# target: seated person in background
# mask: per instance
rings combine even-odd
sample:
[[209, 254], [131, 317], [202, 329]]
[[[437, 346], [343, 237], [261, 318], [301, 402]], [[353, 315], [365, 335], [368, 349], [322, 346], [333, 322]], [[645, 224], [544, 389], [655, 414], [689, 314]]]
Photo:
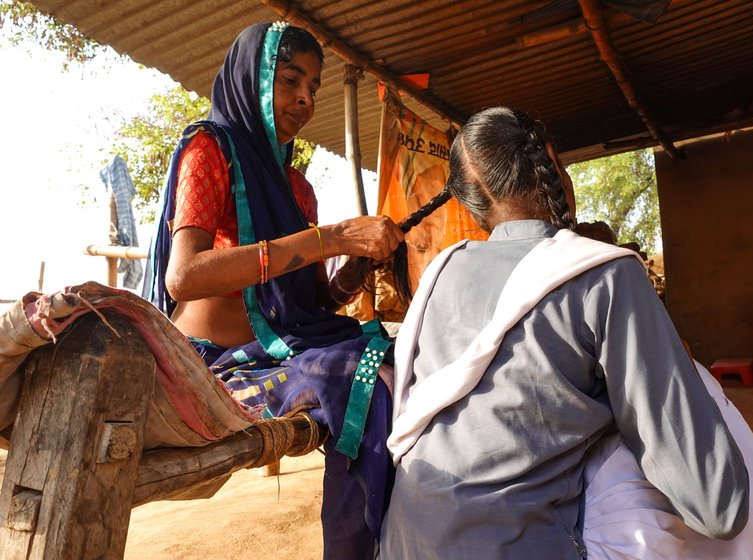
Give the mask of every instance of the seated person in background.
[[[376, 324], [371, 332], [353, 319], [332, 313], [358, 291], [358, 283], [344, 266], [329, 284], [322, 261], [335, 255], [364, 256], [379, 261], [389, 257], [404, 236], [389, 218], [364, 216], [328, 226], [316, 227], [317, 207], [313, 190], [302, 175], [287, 165], [295, 134], [313, 117], [315, 94], [321, 83], [322, 49], [306, 31], [280, 23], [253, 25], [239, 34], [214, 80], [209, 118], [187, 128], [171, 160], [162, 214], [153, 252], [153, 282], [146, 295], [170, 316], [237, 400], [248, 406], [265, 405], [268, 415], [284, 415], [303, 407], [317, 407], [310, 413], [332, 433], [327, 445], [323, 518], [325, 558], [361, 560], [372, 557], [391, 477], [391, 466], [384, 444], [391, 416], [391, 398], [379, 367], [389, 347]], [[366, 353], [375, 364], [359, 384], [353, 378]], [[351, 386], [358, 388], [350, 406]]]
[[491, 234], [487, 242], [462, 242], [444, 251], [427, 267], [399, 334], [395, 352], [395, 413], [388, 445], [397, 469], [390, 505], [382, 526], [380, 560], [445, 559], [586, 559], [588, 552], [583, 533], [583, 480], [589, 450], [618, 433], [645, 476], [687, 526], [714, 539], [731, 539], [747, 525], [749, 501], [748, 474], [741, 454], [721, 414], [691, 362], [669, 318], [648, 281], [644, 267], [634, 252], [577, 236], [563, 187], [564, 172], [540, 125], [519, 109], [491, 108], [471, 117], [450, 148], [450, 176], [442, 197], [455, 196]]

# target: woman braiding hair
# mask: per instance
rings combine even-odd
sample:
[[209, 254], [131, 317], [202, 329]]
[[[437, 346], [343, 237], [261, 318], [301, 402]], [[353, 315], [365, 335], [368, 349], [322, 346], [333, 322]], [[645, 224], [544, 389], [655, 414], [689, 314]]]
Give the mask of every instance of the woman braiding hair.
[[[520, 208], [533, 209], [541, 220], [554, 224], [558, 229], [574, 229], [572, 187], [546, 134], [542, 123], [534, 120], [521, 110], [497, 107], [473, 115], [457, 136], [450, 149], [450, 174], [444, 189], [426, 204], [407, 217], [397, 226], [405, 234], [454, 196], [471, 214], [480, 226], [489, 233], [493, 227], [488, 224], [494, 200], [505, 198], [516, 201]], [[395, 251], [393, 269], [396, 290], [402, 302], [407, 304], [412, 296], [408, 281], [407, 248], [404, 240]], [[362, 259], [361, 274], [366, 275], [370, 264], [367, 259]]]

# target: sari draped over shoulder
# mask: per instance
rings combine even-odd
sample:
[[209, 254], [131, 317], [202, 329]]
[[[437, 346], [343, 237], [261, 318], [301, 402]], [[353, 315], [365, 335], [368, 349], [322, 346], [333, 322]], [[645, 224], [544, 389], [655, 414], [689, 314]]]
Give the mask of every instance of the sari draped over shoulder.
[[[222, 349], [203, 341], [193, 342], [212, 371], [243, 404], [267, 404], [268, 415], [284, 415], [303, 407], [313, 407], [312, 416], [328, 426], [332, 436], [328, 442], [323, 513], [326, 558], [364, 558], [364, 517], [371, 535], [379, 535], [380, 525], [391, 483], [392, 471], [384, 443], [389, 432], [392, 402], [388, 388], [375, 371], [365, 384], [371, 389], [365, 392], [353, 377], [357, 367], [375, 345], [389, 349], [380, 327], [368, 333], [357, 320], [333, 313], [316, 304], [316, 268], [315, 264], [243, 289], [243, 303], [256, 340], [236, 348]], [[280, 238], [305, 230], [310, 226], [297, 204], [284, 171], [293, 144], [278, 146], [272, 109], [273, 84], [277, 50], [282, 33], [268, 24], [256, 24], [243, 31], [232, 45], [214, 81], [209, 118], [187, 127], [171, 159], [163, 195], [163, 208], [154, 238], [144, 296], [168, 315], [176, 308], [164, 284], [172, 242], [170, 226], [175, 214], [175, 195], [180, 157], [189, 141], [200, 129], [210, 133], [217, 140], [228, 163], [231, 191], [235, 198], [240, 246]], [[359, 403], [352, 402], [351, 387], [358, 387], [362, 394]], [[381, 367], [379, 375], [391, 374], [390, 367]], [[350, 449], [347, 457], [334, 449]]]

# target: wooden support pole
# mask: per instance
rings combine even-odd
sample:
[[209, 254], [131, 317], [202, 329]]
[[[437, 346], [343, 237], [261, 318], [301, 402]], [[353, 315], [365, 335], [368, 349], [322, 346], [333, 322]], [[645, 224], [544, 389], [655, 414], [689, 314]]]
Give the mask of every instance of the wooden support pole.
[[114, 245], [116, 246], [110, 246], [88, 245], [84, 251], [85, 254], [96, 256], [104, 256], [109, 258], [122, 259], [142, 259], [147, 258], [148, 254], [147, 249], [139, 247]]
[[659, 143], [669, 156], [676, 160], [683, 159], [676, 148], [656, 123], [648, 108], [639, 97], [630, 79], [627, 67], [621, 60], [607, 31], [602, 8], [599, 0], [578, 0], [587, 26], [590, 31], [602, 59], [610, 70], [629, 105], [640, 117], [651, 134]]
[[38, 282], [38, 290], [39, 292], [43, 292], [44, 281], [45, 269], [45, 261], [40, 261], [40, 268]]
[[[118, 245], [117, 232], [117, 228], [118, 222], [116, 204], [114, 193], [111, 193], [109, 206], [110, 210], [109, 239], [111, 245]], [[107, 285], [113, 287], [117, 287], [117, 258], [113, 257], [106, 257], [107, 267]]]
[[0, 549], [3, 560], [69, 560], [122, 559], [124, 551], [137, 473], [142, 452], [144, 425], [155, 378], [155, 361], [142, 338], [128, 321], [117, 315], [108, 315], [107, 319], [118, 334], [103, 326], [101, 319], [93, 314], [81, 318], [58, 342], [35, 351], [24, 367], [24, 385], [17, 418], [14, 425], [0, 499]]
[[286, 21], [311, 33], [323, 46], [331, 51], [345, 62], [363, 70], [374, 76], [379, 80], [393, 86], [459, 129], [465, 119], [455, 111], [430, 98], [419, 90], [407, 84], [368, 58], [360, 54], [300, 11], [294, 7], [294, 3], [287, 0], [260, 0], [261, 4], [270, 8]]
[[368, 213], [361, 167], [361, 155], [359, 129], [358, 102], [357, 95], [358, 83], [365, 76], [362, 70], [350, 64], [344, 64], [344, 95], [345, 125], [346, 158], [350, 165], [356, 194], [357, 208], [359, 215], [367, 215]]

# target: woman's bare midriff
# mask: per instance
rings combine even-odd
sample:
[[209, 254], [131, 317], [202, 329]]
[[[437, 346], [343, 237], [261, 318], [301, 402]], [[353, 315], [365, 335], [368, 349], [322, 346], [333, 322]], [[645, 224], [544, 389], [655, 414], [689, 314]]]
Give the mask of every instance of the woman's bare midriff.
[[242, 299], [237, 297], [216, 296], [188, 302], [178, 302], [177, 306], [171, 317], [172, 322], [177, 326], [180, 331], [187, 335], [208, 340], [222, 347], [229, 348], [253, 341], [255, 337], [248, 321]]

